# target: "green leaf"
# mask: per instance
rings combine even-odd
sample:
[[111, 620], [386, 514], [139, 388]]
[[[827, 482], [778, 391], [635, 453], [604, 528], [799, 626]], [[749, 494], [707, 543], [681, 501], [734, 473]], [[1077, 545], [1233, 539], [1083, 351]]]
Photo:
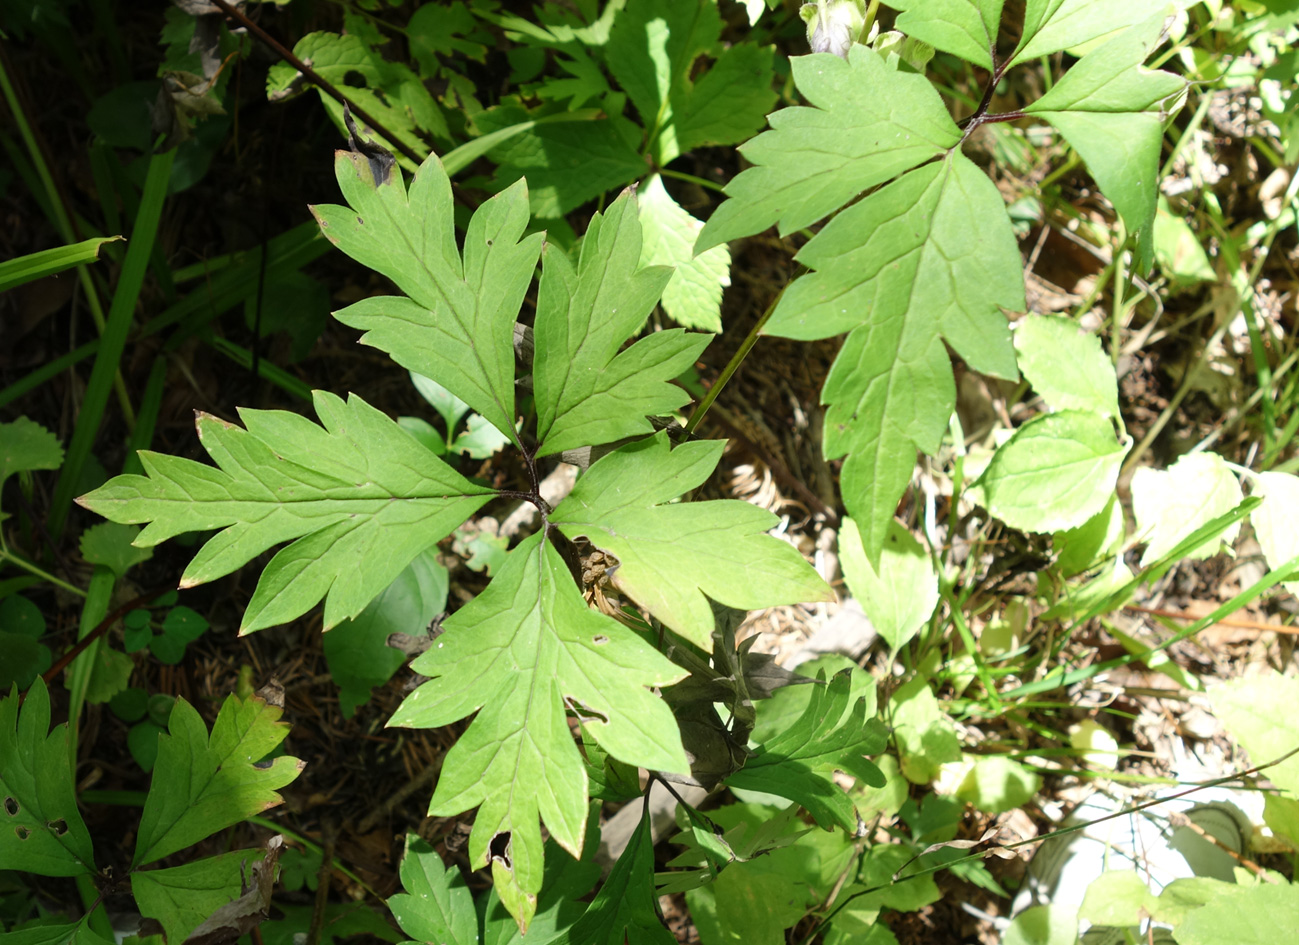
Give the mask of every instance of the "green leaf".
[[171, 715], [168, 735], [160, 736], [157, 763], [140, 822], [132, 866], [139, 867], [165, 857], [282, 802], [275, 790], [295, 780], [305, 763], [287, 755], [265, 763], [261, 760], [287, 736], [289, 725], [277, 722], [282, 710], [256, 694], [243, 701], [230, 694], [223, 703], [210, 735], [196, 709], [178, 697]]
[[[1242, 494], [1237, 480], [1222, 458], [1214, 453], [1191, 453], [1183, 456], [1165, 471], [1142, 466], [1134, 472], [1131, 484], [1132, 504], [1137, 526], [1138, 539], [1148, 543], [1140, 561], [1143, 568], [1163, 557], [1202, 526], [1237, 507], [1242, 502]], [[1236, 523], [1188, 553], [1187, 558], [1202, 559], [1216, 554], [1221, 544], [1233, 544], [1240, 525]]]
[[1176, 930], [1178, 945], [1216, 945], [1228, 941], [1235, 945], [1269, 945], [1299, 936], [1299, 885], [1261, 883], [1252, 887], [1231, 887], [1212, 901], [1190, 913]]
[[432, 678], [404, 701], [388, 724], [424, 728], [446, 725], [477, 712], [477, 716], [447, 755], [429, 813], [447, 817], [480, 805], [469, 841], [469, 857], [474, 870], [492, 863], [496, 889], [507, 908], [525, 929], [535, 909], [542, 878], [542, 841], [538, 819], [543, 819], [553, 839], [575, 856], [580, 856], [586, 819], [587, 779], [582, 760], [565, 719], [566, 704], [584, 719], [587, 729], [611, 755], [630, 764], [676, 772], [689, 770], [675, 722], [665, 704], [647, 689], [681, 679], [680, 670], [618, 622], [589, 609], [558, 552], [537, 533], [513, 549], [497, 576], [480, 595], [448, 618], [435, 645], [411, 664], [413, 669]]
[[95, 872], [90, 836], [78, 810], [65, 723], [50, 731], [50, 701], [44, 681], [37, 676], [21, 709], [16, 688], [0, 701], [0, 860], [7, 868], [49, 876], [76, 876]]
[[778, 222], [782, 237], [816, 222], [865, 191], [954, 147], [962, 137], [936, 90], [924, 76], [891, 70], [880, 56], [861, 45], [853, 45], [847, 61], [827, 53], [791, 59], [794, 82], [812, 107], [783, 108], [769, 116], [771, 129], [744, 145], [740, 150], [754, 166], [743, 171], [725, 188], [729, 198], [712, 214], [695, 247], [697, 253], [727, 241], [754, 234]]
[[[1277, 472], [1265, 472], [1255, 477], [1252, 495], [1263, 497], [1263, 504], [1251, 513], [1251, 521], [1258, 541], [1269, 567], [1278, 568], [1299, 554], [1299, 476]], [[1299, 597], [1299, 579], [1285, 582], [1283, 586], [1293, 594]]]
[[[773, 692], [770, 699], [756, 703], [756, 720], [751, 735], [753, 741], [761, 745], [792, 727], [805, 712], [811, 700], [814, 687], [805, 685], [787, 685]], [[851, 680], [849, 703], [855, 705], [858, 699], [865, 699], [867, 718], [875, 717], [877, 710], [876, 683], [873, 677], [847, 657], [839, 654], [827, 654], [798, 665], [796, 672], [804, 678], [815, 679], [824, 671], [824, 676], [831, 677], [844, 670], [849, 672]]]
[[1148, 20], [1158, 13], [1172, 12], [1173, 4], [1168, 0], [1027, 0], [1020, 42], [1007, 64], [1036, 58], [1083, 44], [1102, 36]]
[[1005, 444], [999, 447], [978, 481], [990, 512], [1014, 528], [1036, 532], [1050, 532], [1079, 527], [1101, 511], [1113, 495], [1122, 461], [1131, 443], [1117, 441], [1111, 422], [1100, 414], [1081, 410], [1069, 410], [1037, 417], [1022, 425]]
[[957, 797], [990, 814], [997, 814], [1020, 807], [1031, 799], [1039, 787], [1039, 779], [1032, 771], [1012, 759], [998, 755], [968, 757], [969, 769], [954, 791]]
[[[123, 236], [115, 236], [88, 239], [78, 243], [49, 249], [0, 262], [0, 293], [41, 278], [55, 274], [98, 259], [100, 247], [105, 243], [124, 240]], [[4, 478], [0, 475], [0, 487]]]
[[728, 778], [727, 785], [778, 795], [795, 801], [807, 809], [823, 828], [836, 823], [851, 833], [856, 829], [856, 813], [851, 798], [833, 781], [833, 771], [840, 770], [874, 787], [883, 787], [886, 782], [878, 767], [864, 757], [882, 752], [887, 744], [887, 729], [876, 719], [865, 719], [866, 699], [850, 702], [852, 685], [850, 673], [842, 672], [833, 677], [828, 686], [807, 687], [813, 691], [805, 713], [792, 727], [763, 743], [743, 768]]
[[399, 576], [354, 619], [343, 621], [323, 636], [323, 647], [330, 673], [339, 689], [339, 708], [345, 718], [351, 718], [358, 707], [369, 701], [371, 689], [386, 683], [406, 659], [402, 652], [386, 645], [391, 633], [420, 633], [445, 608], [448, 585], [447, 571], [436, 559], [436, 549], [427, 549], [416, 556]]
[[15, 685], [21, 690], [27, 690], [36, 678], [50, 668], [52, 661], [51, 650], [39, 641], [46, 631], [46, 623], [38, 606], [22, 595], [14, 594], [0, 600], [0, 652], [6, 657], [0, 663], [0, 691], [7, 691]]
[[[1292, 708], [1299, 704], [1299, 679], [1282, 675], [1270, 670], [1263, 674], [1244, 679], [1235, 679], [1210, 688], [1209, 695], [1215, 717], [1221, 720], [1227, 730], [1248, 751], [1253, 764], [1266, 764], [1288, 753], [1295, 747]], [[1299, 798], [1299, 755], [1267, 769], [1267, 776], [1277, 787]]]
[[423, 839], [408, 833], [400, 870], [402, 885], [406, 892], [389, 897], [388, 904], [397, 922], [408, 935], [423, 942], [437, 942], [446, 945], [478, 945], [478, 919], [472, 895], [459, 868], [453, 864], [445, 867], [437, 853]]
[[162, 662], [169, 665], [177, 665], [182, 661], [187, 645], [198, 639], [210, 626], [206, 618], [190, 608], [182, 606], [178, 606], [171, 609], [164, 618], [162, 624], [162, 632], [150, 642], [150, 651]]
[[695, 241], [704, 224], [696, 219], [676, 203], [666, 190], [659, 175], [652, 175], [641, 189], [637, 200], [644, 238], [640, 260], [641, 267], [670, 266], [675, 270], [662, 295], [661, 306], [668, 316], [684, 327], [713, 332], [722, 331], [721, 304], [724, 288], [730, 285], [730, 252], [726, 246], [714, 247], [696, 257], [692, 255]]
[[510, 438], [501, 433], [483, 417], [473, 413], [467, 421], [465, 430], [447, 445], [447, 452], [453, 454], [464, 453], [475, 459], [484, 459], [494, 454], [510, 442]]
[[1004, 0], [895, 0], [890, 0], [888, 5], [902, 12], [895, 22], [896, 28], [909, 36], [964, 59], [991, 71]]
[[703, 146], [729, 145], [748, 140], [762, 128], [767, 113], [777, 100], [777, 93], [771, 88], [773, 75], [773, 52], [771, 47], [761, 47], [751, 43], [736, 43], [722, 50], [707, 71], [693, 81], [685, 75], [681, 90], [674, 92], [672, 103], [672, 123], [663, 128], [655, 144], [659, 167], [678, 156]]
[[[326, 32], [312, 32], [294, 44], [294, 53], [299, 59], [310, 63], [314, 71], [337, 88], [346, 87], [350, 102], [362, 108], [418, 155], [430, 149], [421, 132], [429, 134], [441, 143], [449, 143], [451, 138], [445, 119], [420, 77], [405, 64], [390, 61], [362, 35], [342, 35]], [[311, 86], [288, 62], [281, 62], [271, 67], [267, 77], [267, 95], [273, 102], [292, 95], [303, 84]], [[340, 132], [346, 133], [342, 105], [321, 89], [319, 99]]]
[[847, 509], [857, 522], [869, 560], [880, 554], [897, 503], [911, 476], [915, 448], [933, 454], [946, 430], [956, 397], [945, 340], [975, 370], [1001, 378], [1016, 377], [1014, 354], [1004, 310], [1022, 310], [1025, 305], [1021, 260], [1001, 195], [984, 173], [957, 151], [946, 158], [909, 173], [836, 216], [795, 257], [815, 271], [796, 280], [784, 294], [764, 332], [805, 341], [850, 332], [823, 387], [822, 402], [828, 404], [823, 449], [828, 460], [848, 455], [841, 474], [841, 489]]
[[938, 581], [931, 559], [918, 541], [896, 521], [891, 520], [877, 566], [873, 566], [866, 556], [856, 522], [849, 518], [844, 520], [839, 537], [840, 560], [846, 582], [874, 627], [895, 652], [912, 639], [931, 616], [939, 600]]
[[153, 553], [151, 548], [136, 547], [133, 543], [141, 531], [138, 527], [110, 522], [103, 522], [91, 527], [82, 533], [79, 545], [82, 556], [89, 563], [103, 565], [111, 569], [120, 581], [130, 568], [151, 558]]
[[1217, 280], [1217, 274], [1195, 230], [1180, 216], [1172, 213], [1166, 198], [1160, 194], [1152, 231], [1154, 257], [1162, 272], [1169, 280], [1174, 291], [1180, 288], [1188, 288], [1202, 282], [1212, 282]]
[[959, 738], [951, 721], [942, 711], [925, 678], [918, 676], [897, 689], [891, 700], [891, 721], [898, 748], [902, 773], [911, 783], [926, 784], [935, 779], [944, 763], [961, 760], [961, 750]]
[[646, 943], [650, 945], [671, 945], [677, 940], [663, 924], [658, 912], [657, 895], [654, 884], [654, 853], [650, 819], [647, 812], [642, 817], [626, 848], [615, 864], [607, 880], [585, 913], [569, 931], [552, 940], [555, 945], [623, 945], [627, 942]]
[[9, 476], [18, 472], [58, 469], [62, 465], [64, 452], [57, 437], [44, 427], [24, 416], [14, 421], [0, 424], [0, 493]]
[[131, 873], [131, 890], [142, 916], [155, 919], [162, 925], [168, 942], [183, 943], [192, 932], [215, 912], [240, 896], [249, 863], [262, 858], [266, 851], [253, 849], [233, 851], [171, 868], [135, 871]]
[[419, 552], [441, 539], [491, 498], [490, 489], [470, 483], [378, 411], [353, 394], [348, 401], [317, 390], [314, 403], [324, 428], [288, 411], [242, 410], [246, 430], [207, 414], [198, 415], [199, 436], [218, 469], [186, 459], [143, 451], [139, 454], [147, 476], [121, 475], [78, 501], [115, 522], [149, 523], [136, 542], [148, 547], [186, 531], [225, 528], [202, 548], [182, 575], [181, 587], [190, 587], [224, 576], [276, 544], [292, 540], [266, 567], [244, 616], [243, 634], [295, 618], [325, 597], [325, 628], [357, 615]]
[[[558, 219], [585, 203], [642, 177], [648, 169], [644, 159], [629, 140], [629, 132], [639, 138], [639, 129], [621, 117], [622, 96], [607, 96], [603, 112], [612, 117], [555, 124], [538, 124], [490, 151], [488, 155], [500, 165], [492, 186], [497, 189], [526, 177], [532, 214], [541, 219]], [[499, 117], [487, 112], [476, 119], [476, 124], [487, 130], [540, 119], [517, 107], [502, 107]]]
[[671, 450], [665, 431], [607, 454], [593, 465], [549, 518], [570, 540], [582, 537], [619, 560], [612, 576], [613, 585], [685, 638], [711, 653], [714, 619], [707, 597], [740, 611], [830, 598], [832, 592], [795, 548], [764, 533], [777, 524], [777, 516], [737, 499], [674, 503], [677, 498], [701, 485], [716, 467], [725, 444], [719, 441], [690, 442]]
[[[1171, 101], [1187, 87], [1184, 78], [1144, 68], [1142, 64], [1161, 42], [1165, 15], [1160, 13], [1087, 54], [1039, 99], [1023, 110], [1054, 124], [1084, 161], [1103, 193], [1107, 196], [1138, 243], [1133, 267], [1144, 275], [1153, 263], [1153, 230], [1158, 194], [1157, 182], [1164, 126]], [[1124, 2], [1125, 8], [1141, 5]]]
[[1090, 410], [1112, 418], [1119, 418], [1117, 382], [1114, 365], [1104, 352], [1097, 336], [1082, 331], [1072, 319], [1048, 315], [1029, 315], [1017, 322], [1013, 336], [1020, 371], [1046, 403], [1055, 410]]
[[8, 932], [0, 932], [0, 945], [113, 945], [113, 940], [104, 938], [89, 928], [88, 918], [74, 924], [44, 925]]
[[436, 380], [515, 442], [513, 327], [541, 250], [543, 234], [523, 235], [528, 223], [527, 187], [521, 182], [490, 198], [474, 213], [465, 236], [463, 261], [457, 248], [450, 181], [437, 156], [430, 156], [419, 169], [407, 192], [400, 172], [394, 166], [383, 180], [376, 180], [370, 162], [363, 154], [338, 151], [335, 174], [348, 206], [323, 205], [312, 208], [325, 236], [353, 259], [389, 277], [406, 296], [381, 296], [364, 299], [334, 314], [343, 323], [366, 332], [361, 341], [387, 351], [403, 367]]
[[126, 654], [112, 648], [107, 641], [101, 641], [101, 645], [95, 649], [92, 666], [85, 694], [85, 700], [91, 704], [100, 704], [105, 703], [127, 688], [134, 666], [133, 661]]
[[414, 371], [410, 371], [410, 378], [419, 394], [444, 419], [446, 439], [450, 440], [454, 435], [460, 420], [470, 409], [466, 403], [437, 382]]
[[537, 413], [538, 456], [578, 447], [601, 444], [654, 430], [646, 415], [665, 415], [683, 405], [690, 396], [671, 382], [695, 361], [712, 336], [675, 329], [653, 333], [620, 352], [625, 340], [642, 325], [673, 273], [664, 267], [640, 268], [641, 227], [633, 194], [625, 191], [604, 214], [594, 214], [582, 243], [576, 270], [562, 253], [549, 249], [544, 256], [535, 327], [534, 387]]
[[1003, 945], [1078, 945], [1078, 919], [1076, 909], [1057, 905], [1053, 906], [1033, 906], [1014, 918], [1004, 934]]

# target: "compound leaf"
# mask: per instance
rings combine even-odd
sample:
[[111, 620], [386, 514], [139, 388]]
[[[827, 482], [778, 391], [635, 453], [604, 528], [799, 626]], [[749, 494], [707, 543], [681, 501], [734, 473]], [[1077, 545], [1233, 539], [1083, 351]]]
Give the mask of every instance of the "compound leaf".
[[460, 870], [456, 865], [444, 866], [441, 859], [428, 843], [414, 834], [408, 834], [400, 871], [404, 892], [389, 898], [388, 905], [401, 928], [413, 938], [423, 942], [437, 942], [446, 945], [477, 945], [479, 940], [477, 915], [471, 893]]
[[580, 856], [587, 815], [587, 774], [565, 717], [566, 706], [583, 718], [587, 730], [613, 756], [629, 764], [681, 773], [689, 770], [675, 722], [667, 706], [646, 687], [671, 684], [684, 673], [618, 622], [588, 608], [559, 552], [538, 533], [514, 548], [490, 586], [449, 618], [435, 645], [411, 664], [416, 671], [432, 678], [404, 701], [388, 724], [424, 728], [440, 726], [479, 713], [447, 756], [429, 811], [447, 817], [480, 805], [469, 841], [470, 864], [477, 870], [491, 861], [496, 888], [503, 903], [525, 930], [534, 912], [543, 872], [540, 818], [556, 841], [575, 856]]
[[326, 629], [357, 614], [402, 571], [417, 554], [446, 535], [491, 498], [490, 489], [470, 483], [382, 413], [352, 394], [347, 402], [328, 392], [316, 391], [315, 406], [323, 427], [288, 411], [241, 409], [246, 430], [200, 412], [197, 423], [199, 438], [218, 468], [182, 458], [142, 451], [139, 455], [147, 476], [123, 475], [78, 500], [81, 504], [116, 522], [150, 523], [135, 541], [144, 548], [186, 531], [224, 529], [200, 550], [181, 577], [182, 588], [200, 584], [227, 574], [276, 544], [292, 541], [268, 563], [245, 614], [242, 634], [299, 617], [324, 596]]
[[868, 559], [877, 559], [898, 501], [910, 477], [916, 448], [931, 454], [937, 449], [954, 407], [955, 389], [945, 341], [977, 371], [1003, 378], [1016, 377], [1015, 355], [1003, 309], [1022, 310], [1025, 304], [1021, 260], [1000, 193], [984, 173], [958, 151], [942, 160], [912, 171], [836, 216], [795, 257], [815, 271], [797, 279], [783, 296], [765, 330], [769, 334], [809, 341], [851, 330], [822, 389], [822, 402], [828, 404], [823, 445], [827, 459], [846, 455], [840, 486], [848, 510], [858, 524]]
[[856, 827], [855, 807], [850, 797], [833, 781], [833, 771], [842, 770], [872, 787], [882, 787], [887, 783], [880, 769], [864, 756], [882, 753], [887, 743], [887, 730], [878, 719], [866, 720], [866, 699], [852, 700], [852, 674], [840, 671], [826, 684], [810, 687], [811, 695], [807, 708], [795, 724], [762, 744], [742, 769], [726, 779], [729, 786], [773, 794], [793, 800], [808, 810], [820, 826], [827, 828], [836, 823], [851, 833]]
[[896, 20], [896, 28], [914, 39], [920, 40], [989, 70], [993, 69], [992, 54], [995, 49], [1004, 0], [896, 0], [890, 0], [889, 5], [902, 12]]
[[366, 332], [361, 341], [387, 351], [402, 366], [436, 380], [515, 442], [513, 330], [515, 321], [532, 277], [544, 235], [523, 236], [529, 217], [526, 183], [518, 182], [488, 200], [474, 213], [465, 237], [463, 261], [456, 245], [451, 184], [439, 158], [430, 155], [413, 178], [408, 194], [398, 168], [389, 165], [382, 179], [375, 179], [376, 165], [363, 153], [338, 151], [335, 164], [338, 182], [349, 206], [322, 205], [312, 208], [325, 236], [349, 256], [392, 279], [407, 297], [385, 296], [364, 299], [334, 314], [341, 322]]
[[1142, 64], [1161, 42], [1164, 17], [1162, 12], [1116, 37], [1083, 57], [1048, 92], [1024, 110], [1053, 124], [1076, 150], [1137, 241], [1135, 268], [1145, 274], [1153, 263], [1153, 230], [1158, 194], [1156, 183], [1168, 103], [1186, 87], [1185, 80], [1172, 74], [1143, 68]]
[[133, 867], [144, 866], [282, 802], [275, 790], [295, 780], [305, 763], [286, 755], [264, 763], [263, 758], [288, 735], [289, 725], [278, 722], [282, 709], [269, 703], [260, 693], [243, 700], [233, 695], [227, 697], [209, 734], [198, 712], [181, 697], [176, 700], [169, 722], [169, 734], [159, 735], [157, 762], [138, 831]]
[[764, 533], [778, 523], [777, 516], [737, 499], [675, 503], [677, 498], [702, 484], [718, 463], [725, 444], [719, 441], [690, 442], [671, 450], [666, 431], [613, 451], [593, 464], [549, 519], [570, 539], [584, 538], [619, 561], [612, 573], [613, 584], [670, 628], [711, 653], [714, 618], [708, 597], [741, 611], [830, 598], [831, 590], [794, 547]]
[[1027, 0], [1020, 43], [1007, 64], [1039, 57], [1082, 44], [1149, 19], [1156, 13], [1171, 12], [1174, 4], [1169, 0]]
[[581, 918], [567, 931], [552, 941], [554, 945], [622, 945], [627, 942], [645, 943], [649, 945], [671, 945], [677, 940], [662, 923], [657, 908], [657, 893], [654, 886], [655, 866], [650, 816], [646, 813], [641, 819], [626, 848], [618, 859], [604, 885]]
[[710, 217], [695, 247], [697, 253], [726, 241], [754, 234], [778, 222], [781, 236], [812, 224], [870, 188], [955, 146], [962, 136], [932, 84], [924, 76], [890, 69], [883, 58], [860, 44], [854, 44], [846, 61], [827, 53], [791, 59], [795, 84], [811, 105], [781, 109], [769, 116], [770, 129], [740, 148], [754, 166], [740, 173], [725, 189], [729, 198]]
[[651, 432], [653, 428], [646, 416], [668, 414], [688, 401], [688, 393], [670, 382], [694, 362], [712, 336], [675, 329], [656, 332], [620, 352], [619, 347], [642, 325], [673, 274], [665, 267], [640, 268], [642, 233], [634, 195], [626, 190], [604, 214], [597, 213], [589, 224], [576, 270], [562, 252], [548, 249], [544, 256], [535, 327], [534, 383], [540, 456]]
[[67, 743], [67, 725], [60, 725], [50, 732], [50, 700], [44, 681], [37, 676], [21, 709], [16, 686], [0, 702], [0, 860], [6, 868], [50, 876], [74, 876], [95, 872], [91, 840], [78, 809]]

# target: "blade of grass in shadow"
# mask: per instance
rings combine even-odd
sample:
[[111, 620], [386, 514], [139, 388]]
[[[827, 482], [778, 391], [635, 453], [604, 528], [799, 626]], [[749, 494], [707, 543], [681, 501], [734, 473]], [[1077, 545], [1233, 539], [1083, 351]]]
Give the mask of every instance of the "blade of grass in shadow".
[[105, 243], [122, 240], [121, 236], [91, 239], [30, 254], [0, 263], [0, 293], [27, 283], [98, 259], [100, 247]]
[[155, 154], [151, 157], [138, 214], [101, 341], [63, 467], [53, 496], [50, 517], [50, 532], [56, 540], [60, 537], [78, 487], [81, 473], [99, 430], [106, 406], [109, 389], [116, 375], [130, 330], [133, 315], [150, 258], [166, 194], [175, 150]]

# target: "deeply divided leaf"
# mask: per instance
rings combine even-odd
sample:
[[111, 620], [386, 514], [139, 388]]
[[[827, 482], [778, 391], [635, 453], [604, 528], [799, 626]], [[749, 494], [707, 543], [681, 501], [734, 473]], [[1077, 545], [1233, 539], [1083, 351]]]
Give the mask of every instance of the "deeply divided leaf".
[[816, 222], [866, 190], [955, 146], [962, 136], [936, 91], [924, 76], [891, 70], [880, 56], [861, 45], [853, 45], [847, 61], [826, 53], [791, 59], [794, 81], [811, 105], [780, 109], [768, 117], [772, 128], [740, 148], [753, 166], [740, 173], [726, 188], [728, 199], [713, 213], [696, 244], [696, 253], [726, 241], [757, 233], [778, 222], [782, 236]]
[[137, 836], [133, 867], [143, 866], [184, 848], [282, 802], [275, 790], [295, 780], [305, 763], [286, 755], [267, 762], [262, 761], [288, 734], [289, 726], [279, 722], [281, 710], [256, 694], [244, 700], [228, 695], [209, 734], [198, 712], [182, 698], [178, 698], [170, 716], [169, 734], [159, 736], [158, 757]]
[[612, 576], [613, 585], [668, 626], [697, 645], [711, 651], [714, 619], [708, 597], [741, 611], [830, 598], [831, 590], [794, 547], [764, 533], [777, 524], [777, 516], [750, 504], [732, 499], [683, 503], [675, 500], [701, 485], [719, 461], [724, 442], [690, 442], [671, 450], [666, 431], [606, 455], [591, 467], [549, 519], [570, 539], [582, 538], [619, 560]]
[[326, 237], [349, 256], [390, 278], [406, 296], [382, 296], [365, 299], [336, 313], [338, 320], [366, 332], [361, 341], [389, 352], [400, 365], [436, 380], [517, 443], [514, 404], [514, 325], [541, 249], [542, 233], [523, 237], [529, 218], [526, 184], [519, 182], [488, 200], [474, 214], [465, 237], [463, 261], [456, 243], [450, 182], [437, 156], [427, 158], [407, 190], [395, 165], [377, 180], [373, 163], [363, 154], [339, 151], [336, 158], [336, 176], [349, 206], [323, 205], [312, 208]]
[[665, 267], [640, 268], [641, 226], [633, 194], [625, 191], [604, 214], [595, 214], [583, 240], [576, 269], [561, 252], [549, 248], [544, 257], [535, 327], [534, 388], [536, 398], [538, 455], [547, 455], [582, 446], [601, 444], [654, 430], [646, 416], [668, 414], [690, 399], [684, 390], [670, 383], [695, 361], [712, 336], [675, 329], [655, 332], [620, 351], [625, 341], [640, 328], [673, 274]]
[[20, 709], [16, 687], [0, 701], [0, 860], [5, 868], [26, 871], [47, 876], [75, 876], [95, 872], [90, 836], [78, 808], [67, 742], [67, 725], [61, 725], [50, 731], [50, 700], [44, 681], [37, 677]]
[[244, 617], [243, 633], [299, 617], [324, 596], [326, 628], [358, 614], [422, 551], [449, 533], [491, 498], [490, 489], [470, 483], [380, 412], [354, 395], [347, 401], [318, 390], [314, 401], [322, 426], [285, 410], [241, 410], [246, 430], [202, 413], [198, 419], [199, 437], [217, 468], [182, 458], [141, 451], [146, 476], [121, 475], [78, 501], [117, 523], [150, 523], [135, 541], [146, 548], [186, 531], [224, 529], [203, 547], [182, 575], [181, 586], [197, 585], [226, 575], [276, 544], [290, 541], [267, 565]]
[[619, 623], [588, 608], [558, 551], [538, 533], [518, 545], [487, 589], [445, 621], [443, 635], [411, 666], [431, 679], [405, 700], [388, 724], [425, 728], [449, 724], [477, 712], [476, 718], [447, 755], [429, 813], [450, 816], [480, 806], [469, 841], [470, 862], [475, 869], [492, 863], [496, 889], [505, 905], [525, 928], [534, 910], [542, 879], [541, 820], [558, 843], [574, 855], [580, 855], [586, 819], [587, 775], [564, 714], [571, 708], [608, 753], [629, 764], [681, 773], [689, 769], [670, 710], [648, 687], [666, 685], [682, 677], [682, 671]]
[[850, 332], [823, 387], [822, 402], [828, 404], [823, 448], [828, 459], [847, 455], [840, 479], [844, 502], [860, 528], [867, 556], [876, 558], [914, 464], [914, 449], [935, 452], [954, 407], [955, 389], [945, 340], [974, 369], [1003, 379], [1016, 377], [1014, 352], [1004, 311], [1022, 310], [1025, 304], [1020, 255], [998, 190], [981, 170], [959, 152], [910, 172], [836, 216], [795, 257], [815, 271], [796, 280], [783, 295], [765, 332], [806, 341]]

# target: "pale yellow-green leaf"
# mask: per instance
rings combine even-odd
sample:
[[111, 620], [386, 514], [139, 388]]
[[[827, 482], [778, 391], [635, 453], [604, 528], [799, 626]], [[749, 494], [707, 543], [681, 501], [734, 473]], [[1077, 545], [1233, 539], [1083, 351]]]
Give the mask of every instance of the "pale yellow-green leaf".
[[[1268, 670], [1265, 674], [1233, 680], [1211, 688], [1209, 693], [1214, 715], [1221, 720], [1226, 729], [1247, 751], [1253, 765], [1267, 764], [1296, 748], [1294, 710], [1299, 703], [1299, 678], [1287, 676]], [[1295, 756], [1267, 770], [1266, 775], [1277, 787], [1299, 797], [1299, 756]]]
[[846, 582], [879, 634], [895, 651], [912, 639], [930, 617], [939, 599], [937, 577], [930, 559], [919, 542], [896, 521], [891, 522], [883, 545], [878, 568], [872, 566], [866, 555], [856, 523], [851, 519], [845, 519], [839, 538], [840, 558]]
[[640, 267], [669, 266], [676, 270], [663, 292], [660, 304], [669, 317], [682, 326], [714, 332], [722, 331], [721, 302], [724, 288], [730, 285], [730, 252], [725, 244], [714, 247], [697, 256], [693, 256], [693, 247], [704, 224], [685, 210], [668, 194], [659, 175], [652, 175], [639, 191], [637, 203], [643, 232]]
[[[1254, 480], [1253, 495], [1263, 497], [1263, 504], [1250, 514], [1256, 536], [1268, 564], [1271, 568], [1278, 568], [1299, 554], [1299, 477], [1289, 473], [1269, 472], [1260, 475]], [[1299, 595], [1299, 580], [1286, 581], [1283, 586], [1293, 594]]]
[[[1222, 457], [1211, 453], [1197, 453], [1184, 456], [1166, 471], [1143, 467], [1135, 471], [1131, 486], [1133, 509], [1138, 528], [1138, 539], [1148, 542], [1140, 564], [1146, 566], [1168, 553], [1180, 542], [1209, 521], [1230, 511], [1243, 500], [1240, 487]], [[1216, 554], [1221, 543], [1233, 543], [1240, 525], [1233, 525], [1220, 535], [1209, 540], [1189, 554], [1188, 558], [1201, 559]]]

